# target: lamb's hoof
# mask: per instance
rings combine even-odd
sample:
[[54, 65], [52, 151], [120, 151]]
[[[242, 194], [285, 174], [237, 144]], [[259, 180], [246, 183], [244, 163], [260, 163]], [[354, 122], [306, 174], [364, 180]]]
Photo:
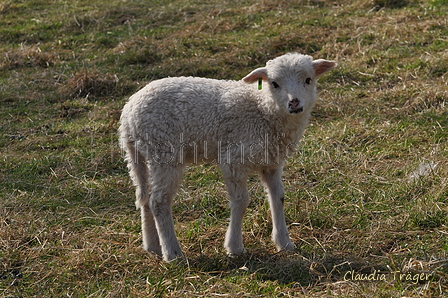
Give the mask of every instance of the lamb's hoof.
[[246, 249], [244, 248], [240, 248], [242, 249], [235, 250], [231, 252], [228, 251], [227, 254], [228, 257], [231, 258], [236, 258], [241, 256], [247, 253]]
[[170, 260], [165, 260], [167, 263], [172, 264], [179, 265], [183, 265], [188, 264], [188, 262], [185, 256], [181, 255], [183, 256], [180, 256]]
[[162, 257], [162, 252], [160, 246], [159, 247], [149, 248], [143, 247], [144, 250], [151, 254], [152, 254]]
[[163, 258], [165, 262], [172, 263], [181, 263], [186, 262], [186, 259], [184, 255], [180, 249], [178, 250], [174, 250], [170, 252], [164, 252], [163, 254]]
[[277, 246], [277, 251], [279, 252], [283, 251], [294, 252], [295, 248], [295, 247], [294, 243], [290, 242], [289, 242], [285, 244], [280, 246]]

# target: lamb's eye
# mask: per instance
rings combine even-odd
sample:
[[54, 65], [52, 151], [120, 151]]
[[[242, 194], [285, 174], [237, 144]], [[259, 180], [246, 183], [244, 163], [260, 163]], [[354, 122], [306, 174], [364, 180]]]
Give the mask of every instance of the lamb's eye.
[[306, 78], [305, 83], [309, 85], [311, 82], [311, 78]]
[[273, 87], [275, 88], [279, 88], [279, 86], [276, 82], [272, 82]]

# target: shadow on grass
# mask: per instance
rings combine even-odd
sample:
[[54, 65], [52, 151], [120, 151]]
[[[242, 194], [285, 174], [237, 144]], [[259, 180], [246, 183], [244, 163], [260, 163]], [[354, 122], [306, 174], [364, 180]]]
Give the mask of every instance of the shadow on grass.
[[297, 253], [279, 252], [281, 253], [270, 254], [266, 252], [256, 252], [237, 257], [216, 256], [212, 257], [203, 255], [189, 260], [189, 265], [190, 269], [217, 275], [253, 275], [257, 280], [266, 281], [276, 281], [282, 285], [293, 284], [304, 287], [314, 285], [320, 282], [334, 282], [343, 280], [347, 272], [355, 274], [371, 274], [375, 272], [388, 272], [386, 265], [380, 264], [373, 264], [367, 260], [351, 256], [334, 256], [330, 255], [318, 260], [310, 260]]

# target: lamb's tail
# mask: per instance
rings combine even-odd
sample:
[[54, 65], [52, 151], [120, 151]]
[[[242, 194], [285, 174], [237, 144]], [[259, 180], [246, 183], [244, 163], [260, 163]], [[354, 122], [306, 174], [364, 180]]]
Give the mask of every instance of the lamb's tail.
[[126, 155], [125, 159], [127, 163], [129, 170], [130, 176], [133, 182], [136, 187], [136, 205], [137, 209], [149, 203], [150, 191], [150, 175], [149, 166], [145, 157], [141, 153], [138, 149], [137, 143], [131, 139], [130, 135], [127, 131], [126, 127], [122, 124], [119, 129], [120, 135], [120, 144], [121, 148], [125, 151]]

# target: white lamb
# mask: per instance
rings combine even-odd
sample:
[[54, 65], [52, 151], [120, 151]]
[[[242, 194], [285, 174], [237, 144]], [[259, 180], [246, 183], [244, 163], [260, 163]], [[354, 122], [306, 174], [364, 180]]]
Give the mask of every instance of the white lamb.
[[273, 222], [272, 238], [278, 250], [294, 250], [294, 245], [289, 238], [283, 211], [284, 193], [281, 175], [287, 158], [291, 155], [302, 136], [317, 98], [316, 91], [316, 81], [318, 77], [336, 66], [335, 62], [320, 59], [313, 61], [312, 57], [296, 53], [289, 53], [267, 62], [266, 67], [256, 69], [240, 81], [228, 81], [189, 77], [166, 78], [152, 82], [132, 96], [124, 107], [120, 121], [120, 144], [125, 152], [131, 177], [136, 187], [136, 206], [141, 209], [143, 244], [145, 250], [161, 255], [167, 262], [184, 256], [175, 234], [172, 216], [172, 204], [186, 164], [216, 162], [222, 172], [230, 200], [231, 215], [230, 222], [225, 238], [225, 247], [229, 255], [239, 255], [245, 252], [242, 234], [242, 219], [249, 202], [247, 187], [248, 174], [254, 171], [258, 172], [267, 189]]

